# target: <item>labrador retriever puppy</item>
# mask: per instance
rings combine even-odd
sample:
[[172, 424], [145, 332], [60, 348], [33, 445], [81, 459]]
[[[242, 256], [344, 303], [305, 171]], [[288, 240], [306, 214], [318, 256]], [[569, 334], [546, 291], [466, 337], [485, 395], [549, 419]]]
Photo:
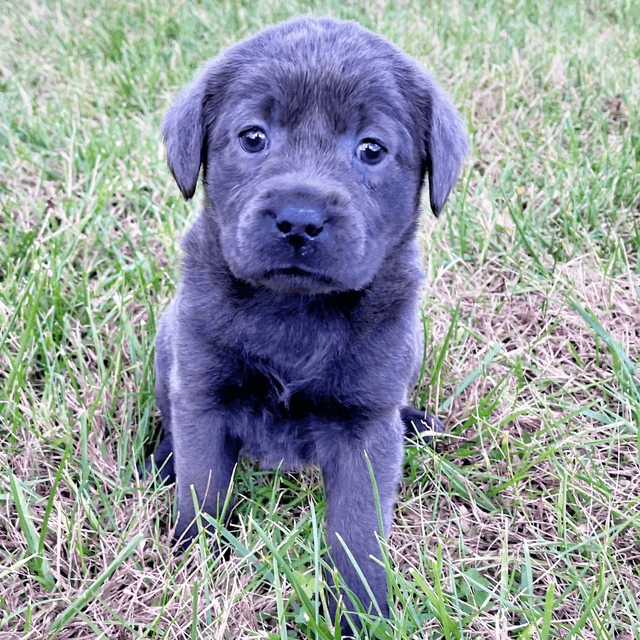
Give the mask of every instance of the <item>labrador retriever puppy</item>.
[[[240, 454], [259, 460], [263, 467], [295, 470], [312, 463], [321, 466], [326, 493], [326, 526], [330, 560], [364, 608], [388, 617], [387, 585], [377, 536], [388, 537], [403, 457], [403, 438], [407, 423], [423, 421], [430, 429], [440, 430], [440, 421], [407, 405], [407, 393], [419, 373], [422, 349], [418, 307], [422, 276], [416, 236], [423, 183], [427, 178], [432, 212], [439, 214], [458, 176], [467, 146], [466, 131], [454, 106], [432, 78], [393, 44], [352, 22], [304, 17], [281, 23], [235, 45], [213, 59], [176, 100], [167, 113], [163, 129], [169, 167], [185, 199], [193, 197], [200, 173], [204, 192], [204, 208], [183, 241], [184, 256], [181, 280], [175, 299], [161, 319], [156, 346], [156, 394], [165, 434], [154, 455], [163, 477], [177, 481], [178, 519], [175, 536], [188, 540], [197, 533], [192, 489], [203, 512], [220, 519], [233, 470]], [[357, 610], [349, 597], [334, 590], [349, 611]]]

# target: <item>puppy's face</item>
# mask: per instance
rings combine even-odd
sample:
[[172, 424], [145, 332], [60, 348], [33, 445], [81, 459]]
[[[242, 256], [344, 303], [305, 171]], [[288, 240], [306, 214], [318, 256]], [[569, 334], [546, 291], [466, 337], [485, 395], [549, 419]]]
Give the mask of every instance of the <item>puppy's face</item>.
[[[185, 196], [192, 196], [202, 163], [207, 210], [217, 221], [223, 255], [233, 275], [245, 281], [284, 293], [320, 293], [362, 289], [372, 280], [387, 255], [412, 237], [418, 215], [419, 195], [425, 172], [429, 173], [433, 209], [438, 213], [456, 177], [467, 142], [456, 112], [431, 79], [390, 43], [352, 23], [303, 19], [278, 25], [226, 51], [183, 93], [166, 117], [165, 130], [169, 164]], [[451, 158], [440, 163], [439, 140], [443, 140]], [[443, 176], [438, 186], [438, 170]]]
[[371, 79], [364, 68], [352, 76], [350, 86], [331, 68], [302, 61], [279, 82], [264, 82], [278, 77], [280, 68], [272, 62], [248, 68], [231, 87], [216, 123], [209, 132], [206, 191], [220, 224], [222, 250], [235, 277], [280, 291], [311, 293], [360, 289], [371, 280], [393, 245], [399, 242], [414, 219], [420, 180], [420, 161], [411, 140], [408, 124], [390, 114], [403, 97], [387, 84]]

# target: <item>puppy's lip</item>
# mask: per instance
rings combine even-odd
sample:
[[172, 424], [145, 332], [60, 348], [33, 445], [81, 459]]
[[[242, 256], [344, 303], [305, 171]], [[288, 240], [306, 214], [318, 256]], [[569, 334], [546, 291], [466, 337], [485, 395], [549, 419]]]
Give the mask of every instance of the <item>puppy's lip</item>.
[[289, 267], [285, 268], [273, 269], [265, 273], [259, 278], [258, 282], [270, 289], [284, 293], [318, 294], [331, 292], [344, 289], [333, 279], [327, 276], [302, 269], [298, 267]]
[[293, 276], [297, 277], [308, 278], [319, 281], [326, 284], [330, 284], [334, 281], [332, 279], [324, 275], [302, 269], [298, 267], [288, 267], [286, 268], [272, 269], [265, 273], [262, 279], [269, 279], [280, 276]]

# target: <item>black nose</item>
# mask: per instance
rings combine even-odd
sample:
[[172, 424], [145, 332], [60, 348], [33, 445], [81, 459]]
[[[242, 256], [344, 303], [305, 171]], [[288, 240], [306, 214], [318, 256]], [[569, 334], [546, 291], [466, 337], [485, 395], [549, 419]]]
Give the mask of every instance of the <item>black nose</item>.
[[284, 207], [277, 213], [275, 221], [276, 228], [282, 237], [286, 238], [294, 245], [299, 246], [317, 237], [322, 233], [324, 222], [322, 212], [316, 208], [299, 206], [293, 206], [289, 205]]

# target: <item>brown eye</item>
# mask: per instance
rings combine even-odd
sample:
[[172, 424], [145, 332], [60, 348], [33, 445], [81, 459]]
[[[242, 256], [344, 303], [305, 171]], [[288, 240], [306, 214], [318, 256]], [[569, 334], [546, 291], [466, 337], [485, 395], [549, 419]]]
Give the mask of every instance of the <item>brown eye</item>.
[[356, 150], [356, 156], [362, 163], [373, 166], [378, 164], [383, 160], [387, 153], [387, 150], [378, 143], [373, 140], [365, 139], [358, 146]]
[[240, 144], [245, 151], [249, 153], [257, 153], [265, 150], [268, 145], [268, 139], [264, 131], [258, 128], [253, 128], [242, 132], [239, 136]]

